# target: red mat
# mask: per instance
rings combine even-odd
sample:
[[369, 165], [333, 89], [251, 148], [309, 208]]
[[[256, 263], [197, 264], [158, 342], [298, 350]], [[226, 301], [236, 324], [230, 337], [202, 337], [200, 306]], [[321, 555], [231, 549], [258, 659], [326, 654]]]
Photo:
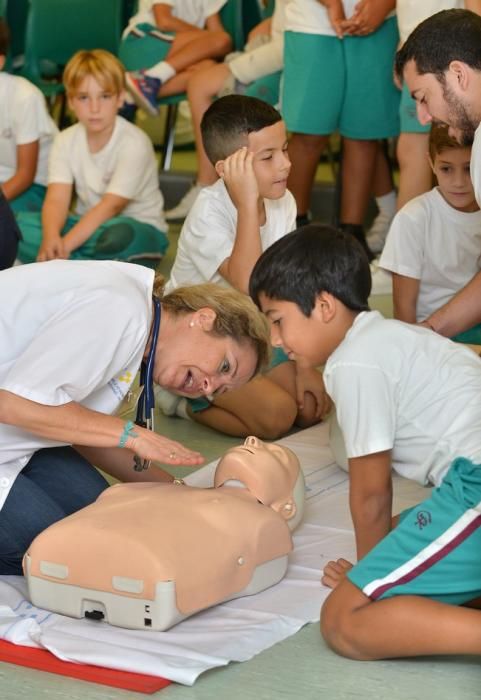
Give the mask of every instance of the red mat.
[[169, 680], [152, 676], [90, 665], [71, 663], [59, 659], [46, 650], [17, 645], [0, 639], [0, 661], [15, 664], [91, 682], [143, 693], [150, 694], [162, 689], [171, 683]]

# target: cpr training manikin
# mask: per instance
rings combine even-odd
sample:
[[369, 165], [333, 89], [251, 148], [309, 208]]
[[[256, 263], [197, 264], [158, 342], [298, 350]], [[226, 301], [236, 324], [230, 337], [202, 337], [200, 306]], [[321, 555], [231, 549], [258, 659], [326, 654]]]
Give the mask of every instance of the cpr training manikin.
[[183, 485], [148, 482], [116, 485], [105, 490], [95, 503], [50, 526], [34, 540], [23, 560], [31, 601], [36, 606], [73, 617], [99, 619], [120, 627], [163, 631], [195, 613], [213, 605], [235, 598], [256, 593], [280, 581], [285, 574], [292, 545], [291, 531], [301, 522], [304, 503], [304, 480], [298, 459], [292, 451], [279, 445], [265, 443], [251, 436], [240, 446], [229, 449], [221, 459], [216, 469], [213, 488], [199, 488]]

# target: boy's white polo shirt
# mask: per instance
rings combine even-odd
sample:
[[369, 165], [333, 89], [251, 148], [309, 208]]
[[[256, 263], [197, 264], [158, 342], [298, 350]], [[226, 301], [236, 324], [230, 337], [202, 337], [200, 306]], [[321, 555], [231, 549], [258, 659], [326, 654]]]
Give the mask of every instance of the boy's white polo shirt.
[[[202, 188], [184, 223], [179, 239], [176, 257], [166, 288], [166, 292], [183, 285], [213, 282], [227, 286], [227, 281], [217, 272], [222, 263], [231, 255], [237, 232], [237, 210], [228, 193], [223, 180], [219, 180], [211, 186]], [[296, 205], [292, 194], [287, 189], [285, 194], [278, 200], [265, 199], [266, 223], [260, 229], [262, 248], [264, 250], [287, 233], [296, 228]]]
[[[57, 406], [72, 402], [108, 414], [115, 412], [133, 381], [142, 359], [150, 330], [152, 306], [153, 271], [138, 265], [106, 261], [55, 261], [16, 267], [3, 271], [0, 276], [0, 330], [3, 341], [0, 345], [0, 389], [47, 406]], [[37, 436], [14, 426], [0, 424], [0, 507], [2, 506], [16, 477], [36, 450], [65, 444]]]
[[59, 133], [55, 139], [50, 155], [49, 164], [48, 183], [70, 184], [74, 186], [77, 197], [74, 213], [81, 216], [98, 204], [105, 194], [113, 194], [130, 200], [120, 215], [149, 224], [162, 231], [168, 230], [163, 211], [163, 197], [159, 188], [157, 167], [151, 139], [139, 128], [117, 115], [113, 132], [108, 142], [99, 152], [91, 153], [88, 146], [86, 129], [82, 124], [78, 123]]
[[358, 457], [392, 449], [392, 465], [397, 472], [424, 485], [440, 483], [453, 460], [460, 455], [481, 464], [481, 359], [470, 349], [440, 336], [429, 329], [384, 318], [376, 311], [359, 313], [343, 340], [327, 361], [324, 374], [326, 388], [336, 407], [337, 417], [343, 433], [348, 457]]
[[37, 87], [22, 77], [0, 72], [0, 182], [4, 182], [13, 177], [17, 170], [17, 146], [28, 144], [39, 141], [39, 149], [36, 173], [34, 177], [34, 183], [46, 186], [47, 182], [47, 169], [49, 152], [54, 138], [58, 130], [47, 110], [44, 97]]

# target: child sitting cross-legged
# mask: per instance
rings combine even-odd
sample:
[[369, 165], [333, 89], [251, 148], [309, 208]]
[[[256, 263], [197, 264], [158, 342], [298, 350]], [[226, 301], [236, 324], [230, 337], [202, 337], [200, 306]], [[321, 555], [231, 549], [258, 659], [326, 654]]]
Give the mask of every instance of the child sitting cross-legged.
[[[79, 121], [57, 135], [50, 154], [47, 193], [41, 214], [20, 212], [18, 219], [23, 238], [19, 245], [18, 256], [22, 262], [42, 261], [58, 258], [89, 259], [113, 259], [156, 264], [168, 246], [163, 209], [163, 198], [158, 185], [156, 161], [151, 141], [142, 130], [117, 115], [117, 111], [124, 101], [124, 70], [117, 58], [108, 52], [100, 50], [79, 51], [69, 61], [64, 72], [64, 82], [70, 107]], [[68, 213], [75, 194], [73, 214]]]
[[[395, 318], [411, 323], [423, 321], [445, 304], [481, 270], [481, 212], [476, 201], [470, 174], [471, 147], [460, 144], [449, 135], [447, 126], [433, 123], [429, 138], [429, 162], [438, 182], [436, 187], [408, 202], [398, 213], [393, 220], [379, 265], [392, 272], [394, 312]], [[477, 344], [481, 343], [481, 326], [478, 325], [454, 337], [458, 341]]]
[[[443, 337], [426, 328], [383, 317], [367, 307], [371, 284], [370, 269], [364, 250], [352, 237], [326, 226], [306, 226], [280, 239], [261, 255], [250, 278], [250, 295], [266, 315], [271, 325], [271, 342], [296, 359], [314, 365], [325, 363], [324, 377], [326, 390], [334, 403], [345, 443], [349, 470], [349, 499], [359, 562], [354, 566], [342, 558], [327, 564], [322, 582], [333, 588], [321, 612], [321, 630], [328, 644], [341, 655], [360, 660], [439, 654], [481, 654], [481, 611], [463, 606], [481, 606], [481, 360], [472, 350]], [[392, 521], [392, 469], [404, 476], [434, 488], [429, 498]]]
[[48, 113], [44, 97], [38, 88], [23, 77], [4, 72], [9, 46], [9, 31], [4, 19], [0, 19], [0, 187], [12, 210], [16, 213], [23, 211], [40, 211], [45, 198], [47, 179], [47, 164], [49, 152], [54, 138], [57, 133], [57, 128]]
[[[287, 152], [286, 130], [280, 115], [273, 107], [254, 97], [231, 95], [216, 100], [205, 113], [201, 125], [204, 148], [219, 176], [216, 183], [201, 190], [182, 228], [176, 257], [166, 289], [170, 291], [176, 287], [203, 282], [213, 282], [234, 287], [247, 294], [249, 276], [256, 261], [265, 248], [294, 228], [296, 211], [294, 199], [286, 187], [290, 164]], [[296, 424], [304, 427], [319, 421], [328, 408], [321, 375], [316, 369], [300, 369], [286, 355], [276, 356], [267, 375], [256, 378], [240, 389], [199, 404], [161, 394], [158, 398], [165, 413], [185, 416], [230, 435], [243, 436], [254, 434], [260, 437], [274, 439], [285, 433]]]

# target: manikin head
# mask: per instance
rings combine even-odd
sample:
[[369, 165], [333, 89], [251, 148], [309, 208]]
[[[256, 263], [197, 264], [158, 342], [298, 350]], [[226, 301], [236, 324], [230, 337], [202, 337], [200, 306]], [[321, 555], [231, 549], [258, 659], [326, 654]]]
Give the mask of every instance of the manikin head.
[[243, 445], [229, 449], [220, 460], [216, 470], [214, 483], [214, 487], [239, 487], [244, 488], [261, 503], [270, 507], [286, 520], [290, 530], [294, 530], [302, 518], [304, 506], [304, 494], [305, 488], [303, 474], [297, 457], [290, 449], [274, 443], [266, 443], [253, 436], [248, 436]]

